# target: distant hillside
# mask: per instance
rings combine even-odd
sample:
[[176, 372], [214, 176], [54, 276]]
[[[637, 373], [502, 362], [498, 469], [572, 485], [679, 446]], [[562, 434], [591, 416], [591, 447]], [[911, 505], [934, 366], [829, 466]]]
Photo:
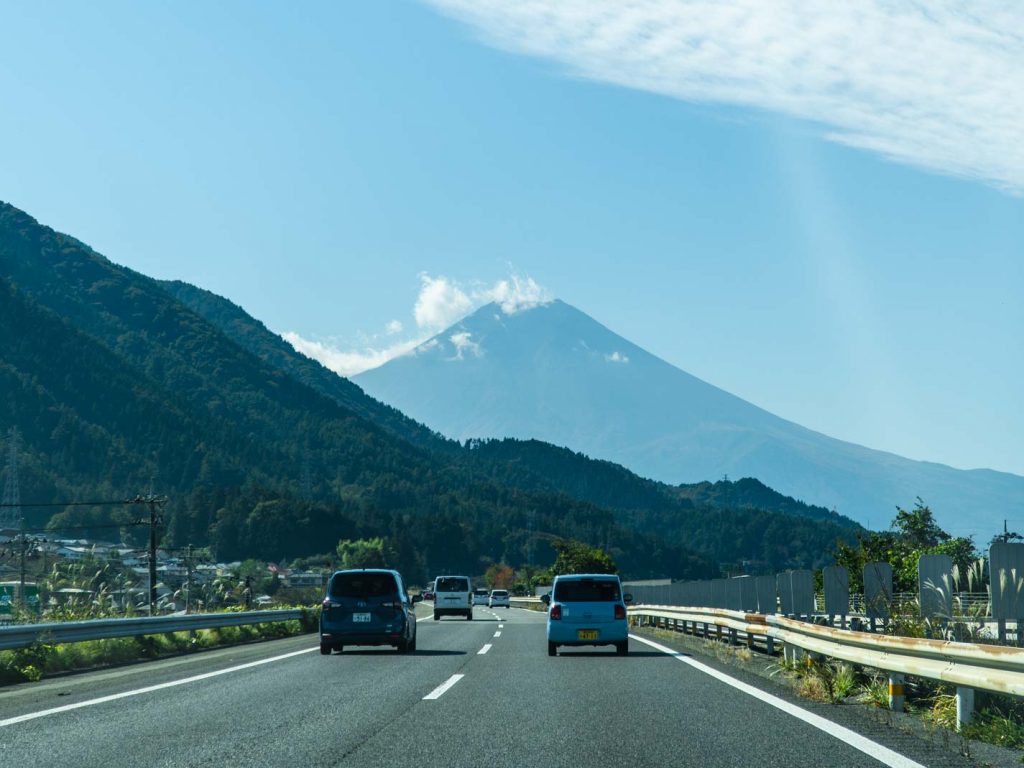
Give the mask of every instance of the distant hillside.
[[772, 570], [799, 567], [819, 567], [831, 563], [831, 553], [837, 540], [852, 541], [865, 529], [847, 517], [785, 497], [753, 479], [707, 483], [676, 487], [644, 479], [611, 462], [591, 460], [584, 455], [539, 441], [506, 439], [470, 441], [474, 467], [505, 483], [526, 489], [558, 490], [580, 500], [589, 501], [614, 511], [621, 522], [690, 546], [717, 562], [738, 565], [745, 562], [753, 569]]
[[407, 435], [419, 445], [438, 451], [472, 477], [530, 492], [556, 493], [613, 511], [619, 524], [658, 535], [664, 540], [689, 548], [693, 541], [706, 548], [697, 550], [719, 562], [758, 562], [776, 568], [826, 564], [837, 538], [852, 540], [862, 528], [851, 520], [780, 495], [756, 481], [705, 483], [698, 486], [676, 488], [641, 478], [621, 466], [537, 441], [473, 441], [467, 448], [443, 439], [394, 410], [378, 403], [353, 385], [300, 354], [239, 307], [214, 294], [180, 283], [162, 284], [229, 337], [264, 360], [308, 382], [315, 388], [397, 434]]
[[613, 332], [565, 302], [557, 301], [509, 313], [494, 304], [487, 305], [404, 355], [353, 378], [368, 393], [439, 432], [458, 440], [509, 437], [541, 440], [619, 464], [641, 475], [671, 484], [700, 482], [725, 476], [754, 478], [786, 495], [820, 507], [834, 509], [870, 528], [887, 527], [897, 506], [908, 506], [919, 496], [925, 499], [944, 528], [959, 533], [975, 532], [983, 539], [1001, 529], [1003, 517], [1014, 518], [1024, 506], [1024, 477], [988, 470], [959, 470], [933, 463], [915, 461], [837, 440], [785, 420], [674, 367]]
[[[52, 231], [10, 205], [0, 204], [0, 292], [4, 333], [0, 337], [0, 428], [17, 425], [24, 435], [21, 482], [25, 502], [122, 499], [152, 488], [169, 496], [165, 545], [211, 544], [222, 558], [287, 558], [331, 550], [340, 536], [387, 536], [396, 552], [396, 563], [417, 580], [440, 568], [477, 573], [492, 559], [522, 564], [530, 550], [540, 565], [551, 554], [545, 543], [556, 535], [609, 546], [625, 573], [689, 577], [711, 574], [715, 567], [686, 547], [620, 524], [611, 511], [554, 491], [528, 491], [481, 477], [448, 454], [459, 447], [440, 441], [443, 449], [429, 450], [395, 435], [409, 426], [399, 414], [364, 401], [345, 407], [345, 397], [359, 401], [359, 391], [346, 383], [319, 382], [329, 395], [301, 381], [302, 369], [290, 373], [252, 353], [153, 280], [113, 264], [73, 238]], [[133, 511], [107, 507], [76, 507], [57, 512], [48, 523], [94, 533], [131, 519]], [[32, 523], [43, 523], [48, 512], [32, 507]]]

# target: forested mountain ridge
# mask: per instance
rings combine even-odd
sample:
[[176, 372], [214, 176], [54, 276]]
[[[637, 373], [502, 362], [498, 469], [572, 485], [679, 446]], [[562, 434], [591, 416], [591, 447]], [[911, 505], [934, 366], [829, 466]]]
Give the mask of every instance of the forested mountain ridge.
[[[22, 499], [36, 501], [126, 498], [151, 487], [172, 497], [167, 509], [167, 545], [211, 544], [221, 557], [285, 558], [330, 551], [341, 536], [388, 536], [398, 564], [419, 579], [441, 566], [476, 572], [486, 560], [523, 561], [529, 527], [541, 542], [560, 535], [612, 546], [626, 572], [685, 576], [713, 572], [713, 566], [682, 547], [618, 526], [611, 512], [557, 493], [524, 491], [471, 476], [465, 467], [399, 438], [243, 349], [149, 278], [113, 264], [78, 241], [50, 230], [14, 207], [0, 203], [0, 264], [4, 301], [0, 422], [23, 432]], [[99, 507], [59, 511], [50, 523], [99, 526], [131, 517], [122, 510]], [[546, 548], [533, 547], [540, 561]], [[303, 490], [304, 469], [311, 480]]]
[[396, 409], [366, 395], [357, 385], [327, 369], [320, 362], [296, 353], [291, 345], [241, 308], [229, 300], [209, 291], [182, 281], [158, 281], [160, 286], [183, 304], [215, 326], [231, 340], [265, 362], [279, 369], [322, 394], [335, 400], [355, 413], [415, 444], [435, 450], [458, 450], [458, 444], [407, 417]]
[[[427, 437], [420, 444], [440, 447], [450, 458], [469, 467], [474, 476], [523, 490], [563, 494], [614, 511], [620, 523], [665, 536], [669, 541], [699, 542], [715, 560], [768, 562], [779, 568], [802, 563], [820, 565], [827, 562], [836, 538], [851, 540], [864, 529], [850, 519], [779, 494], [754, 479], [672, 486], [642, 478], [621, 466], [535, 440], [473, 440], [464, 445], [440, 437], [400, 413], [378, 403], [353, 384], [343, 394], [347, 401], [371, 418], [382, 412], [391, 424], [398, 413], [400, 434], [416, 433]], [[163, 285], [231, 337], [260, 356], [287, 371], [314, 371], [318, 390], [336, 396], [333, 381], [343, 379], [300, 354], [239, 307], [221, 297], [183, 282]], [[729, 542], [745, 541], [742, 551]]]
[[[633, 576], [703, 576], [716, 570], [707, 558], [760, 560], [766, 545], [773, 565], [808, 565], [828, 552], [838, 530], [832, 527], [798, 523], [802, 533], [777, 547], [771, 530], [794, 526], [792, 516], [690, 505], [620, 467], [573, 454], [556, 477], [540, 454], [554, 447], [509, 444], [517, 459], [444, 440], [298, 354], [229, 301], [197, 289], [156, 281], [114, 264], [75, 239], [48, 229], [14, 207], [0, 203], [0, 271], [4, 334], [0, 342], [0, 427], [18, 426], [24, 435], [21, 497], [27, 501], [122, 498], [153, 488], [168, 495], [166, 545], [211, 544], [221, 557], [287, 558], [330, 551], [339, 537], [387, 536], [396, 554], [396, 564], [418, 578], [441, 566], [478, 573], [492, 559], [521, 564], [529, 551], [543, 564], [548, 539], [564, 535], [609, 548], [626, 574]], [[50, 524], [98, 526], [131, 518], [127, 510], [87, 508], [58, 511]], [[748, 536], [714, 536], [729, 531], [751, 531]], [[728, 543], [743, 540], [746, 551]], [[37, 510], [33, 522], [46, 522]]]

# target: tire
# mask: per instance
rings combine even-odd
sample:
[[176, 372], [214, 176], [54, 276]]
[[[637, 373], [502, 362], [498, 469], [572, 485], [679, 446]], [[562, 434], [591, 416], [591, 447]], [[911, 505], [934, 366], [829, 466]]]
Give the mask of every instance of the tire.
[[395, 646], [397, 653], [402, 654], [406, 654], [410, 651], [410, 646], [409, 642], [403, 639]]
[[554, 643], [549, 641], [547, 644], [548, 648], [548, 656], [552, 656], [552, 657], [557, 655], [557, 645]]
[[344, 646], [342, 644], [338, 644], [334, 646], [333, 645], [333, 650], [338, 653], [341, 654], [343, 651]]
[[321, 643], [320, 646], [320, 651], [321, 655], [330, 655], [332, 650], [331, 644]]
[[433, 620], [437, 622], [440, 618], [440, 614], [435, 610], [433, 613]]
[[473, 614], [472, 610], [471, 610], [467, 612], [466, 617], [466, 618], [469, 622], [473, 620]]
[[414, 634], [413, 638], [408, 647], [408, 652], [415, 652], [417, 647], [417, 638]]
[[617, 656], [628, 656], [628, 641], [623, 641], [625, 642], [616, 643], [615, 647]]

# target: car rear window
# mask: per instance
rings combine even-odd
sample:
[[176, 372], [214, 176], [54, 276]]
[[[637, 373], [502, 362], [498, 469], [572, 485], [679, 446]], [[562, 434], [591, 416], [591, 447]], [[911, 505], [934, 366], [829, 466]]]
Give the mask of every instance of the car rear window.
[[496, 597], [506, 597], [509, 593], [505, 590], [496, 590], [492, 592], [492, 595]]
[[474, 591], [474, 595], [478, 596], [482, 596], [486, 597], [489, 594], [487, 590], [483, 589], [479, 589]]
[[618, 601], [620, 597], [619, 582], [612, 580], [573, 580], [556, 583], [554, 598], [556, 602], [597, 602]]
[[469, 592], [469, 584], [468, 579], [456, 577], [439, 578], [436, 582], [435, 592]]
[[330, 588], [330, 596], [335, 597], [375, 597], [396, 595], [398, 591], [394, 577], [390, 574], [384, 573], [340, 573], [333, 577]]

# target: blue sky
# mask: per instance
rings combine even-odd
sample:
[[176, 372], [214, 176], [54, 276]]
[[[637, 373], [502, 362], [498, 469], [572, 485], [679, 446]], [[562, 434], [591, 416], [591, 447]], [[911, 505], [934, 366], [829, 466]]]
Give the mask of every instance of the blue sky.
[[1020, 38], [1006, 37], [1024, 18], [1011, 3], [983, 2], [967, 18], [953, 0], [939, 3], [928, 18], [885, 16], [902, 3], [862, 5], [860, 19], [800, 13], [797, 3], [739, 3], [717, 16], [700, 2], [517, 4], [439, 0], [434, 5], [403, 2], [282, 4], [262, 3], [4, 3], [0, 8], [0, 197], [123, 264], [157, 277], [184, 279], [229, 297], [277, 331], [319, 345], [325, 358], [350, 371], [403, 349], [458, 313], [504, 291], [533, 290], [564, 299], [638, 344], [697, 376], [814, 430], [915, 458], [1024, 473], [1024, 95]]

